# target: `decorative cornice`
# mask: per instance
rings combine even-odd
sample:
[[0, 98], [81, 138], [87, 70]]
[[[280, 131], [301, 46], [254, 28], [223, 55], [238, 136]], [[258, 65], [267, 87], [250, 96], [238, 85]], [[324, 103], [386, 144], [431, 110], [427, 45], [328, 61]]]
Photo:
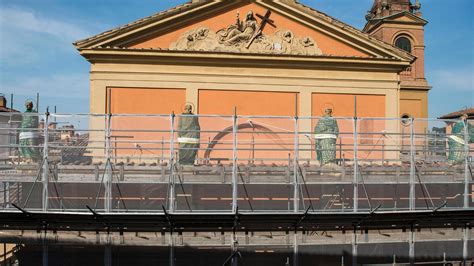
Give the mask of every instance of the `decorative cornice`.
[[[425, 26], [428, 22], [428, 21], [418, 16], [414, 15], [409, 12], [405, 11], [403, 11], [398, 13], [383, 17], [375, 18], [368, 21], [364, 27], [363, 32], [370, 33], [377, 29], [380, 24], [387, 23], [400, 24]], [[411, 19], [413, 20], [411, 21], [403, 21], [393, 20], [396, 18], [402, 17], [405, 16]]]
[[146, 49], [135, 49], [112, 47], [102, 48], [82, 49], [80, 54], [92, 63], [112, 63], [181, 65], [198, 65], [230, 67], [234, 66], [253, 67], [280, 68], [297, 68], [312, 69], [325, 67], [323, 69], [336, 69], [376, 71], [400, 72], [411, 64], [410, 62], [397, 60], [392, 58], [343, 57], [339, 56], [308, 56], [276, 54], [265, 54], [251, 53], [229, 52], [181, 51]]

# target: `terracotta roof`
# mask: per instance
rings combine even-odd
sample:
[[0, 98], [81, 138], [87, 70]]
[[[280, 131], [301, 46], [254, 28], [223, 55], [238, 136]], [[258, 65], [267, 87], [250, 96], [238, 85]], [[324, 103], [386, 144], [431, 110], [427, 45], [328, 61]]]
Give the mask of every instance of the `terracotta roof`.
[[16, 110], [15, 109], [11, 109], [6, 107], [0, 107], [0, 112], [20, 112]]
[[471, 108], [468, 108], [454, 112], [444, 115], [438, 118], [441, 119], [453, 119], [458, 118], [462, 115], [464, 114], [468, 114], [468, 118], [470, 119], [474, 119], [474, 107], [469, 107]]
[[[202, 0], [198, 1], [194, 1], [185, 3], [164, 11], [156, 13], [152, 15], [113, 29], [74, 43], [77, 49], [85, 48], [91, 45], [95, 41], [112, 37], [155, 21], [158, 21], [164, 18], [175, 15], [175, 14], [189, 10], [216, 0]], [[294, 0], [281, 0], [281, 2], [297, 9], [311, 16], [314, 16], [320, 18], [329, 23], [342, 29], [350, 32], [358, 36], [382, 47], [390, 51], [407, 60], [414, 61], [416, 57], [405, 51], [385, 42], [379, 40], [361, 31], [324, 13], [302, 4]], [[230, 0], [222, 0], [225, 1], [232, 1]]]

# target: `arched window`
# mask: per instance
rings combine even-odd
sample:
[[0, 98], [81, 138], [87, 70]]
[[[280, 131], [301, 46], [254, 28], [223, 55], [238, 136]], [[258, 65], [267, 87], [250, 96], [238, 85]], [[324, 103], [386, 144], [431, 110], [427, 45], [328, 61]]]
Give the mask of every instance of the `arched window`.
[[410, 40], [407, 38], [402, 36], [402, 37], [397, 38], [395, 42], [395, 46], [410, 53], [412, 52], [412, 49]]

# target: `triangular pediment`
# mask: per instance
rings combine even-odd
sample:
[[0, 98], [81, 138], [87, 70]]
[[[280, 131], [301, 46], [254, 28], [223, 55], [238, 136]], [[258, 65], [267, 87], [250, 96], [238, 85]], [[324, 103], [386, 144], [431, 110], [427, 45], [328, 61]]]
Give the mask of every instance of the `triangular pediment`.
[[366, 32], [370, 32], [374, 31], [377, 27], [379, 25], [383, 23], [388, 23], [409, 24], [414, 25], [425, 26], [428, 22], [422, 18], [418, 16], [406, 11], [402, 11], [388, 16], [375, 18], [371, 19], [365, 26], [363, 31]]
[[[402, 52], [390, 45], [370, 37], [362, 32], [317, 11], [290, 0], [239, 0], [227, 1], [210, 0], [192, 2], [101, 34], [79, 42], [74, 43], [79, 50], [107, 47], [114, 47], [124, 49], [144, 49], [166, 51], [185, 51], [226, 52], [252, 54], [276, 54], [310, 56], [328, 56], [366, 58], [388, 58], [409, 61], [413, 60], [413, 56]], [[269, 21], [265, 22], [265, 15]]]
[[406, 11], [404, 11], [399, 13], [398, 13], [382, 18], [382, 20], [387, 21], [394, 21], [411, 23], [415, 24], [426, 25], [428, 22], [422, 18], [411, 13]]

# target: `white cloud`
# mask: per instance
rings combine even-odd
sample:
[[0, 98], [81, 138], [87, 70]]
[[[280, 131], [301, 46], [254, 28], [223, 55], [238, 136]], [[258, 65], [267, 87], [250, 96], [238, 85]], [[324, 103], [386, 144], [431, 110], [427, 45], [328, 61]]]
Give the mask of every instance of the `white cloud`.
[[35, 11], [26, 10], [15, 7], [4, 7], [0, 6], [0, 58], [2, 67], [11, 69], [13, 67], [28, 67], [28, 65], [40, 65], [46, 60], [59, 56], [64, 59], [62, 56], [74, 55], [74, 48], [72, 44], [75, 41], [93, 35], [82, 27], [88, 27], [89, 23], [85, 26], [82, 26], [82, 22], [77, 21], [72, 23], [57, 19], [46, 17]]
[[2, 29], [14, 29], [45, 34], [47, 34], [63, 41], [70, 42], [87, 37], [91, 34], [79, 26], [66, 22], [43, 17], [32, 12], [14, 8], [2, 7], [0, 9], [0, 26]]
[[435, 89], [439, 88], [448, 91], [456, 90], [457, 91], [461, 91], [474, 92], [474, 69], [471, 67], [464, 67], [466, 68], [450, 69], [436, 70], [430, 73], [430, 81]]
[[9, 84], [1, 84], [8, 90], [4, 93], [11, 93], [21, 95], [34, 95], [38, 92], [42, 95], [54, 97], [68, 98], [85, 99], [89, 97], [89, 83], [88, 72], [83, 74], [71, 74], [26, 78], [22, 80], [17, 80]]
[[16, 95], [34, 95], [38, 92], [43, 96], [61, 97], [69, 99], [77, 98], [86, 99], [89, 94], [89, 79], [87, 71], [77, 73], [73, 71], [80, 71], [83, 60], [74, 50], [72, 42], [92, 35], [82, 28], [79, 21], [72, 23], [57, 19], [46, 17], [35, 11], [26, 10], [15, 7], [0, 7], [0, 69], [13, 75], [0, 75], [0, 88], [3, 93], [12, 93]]

